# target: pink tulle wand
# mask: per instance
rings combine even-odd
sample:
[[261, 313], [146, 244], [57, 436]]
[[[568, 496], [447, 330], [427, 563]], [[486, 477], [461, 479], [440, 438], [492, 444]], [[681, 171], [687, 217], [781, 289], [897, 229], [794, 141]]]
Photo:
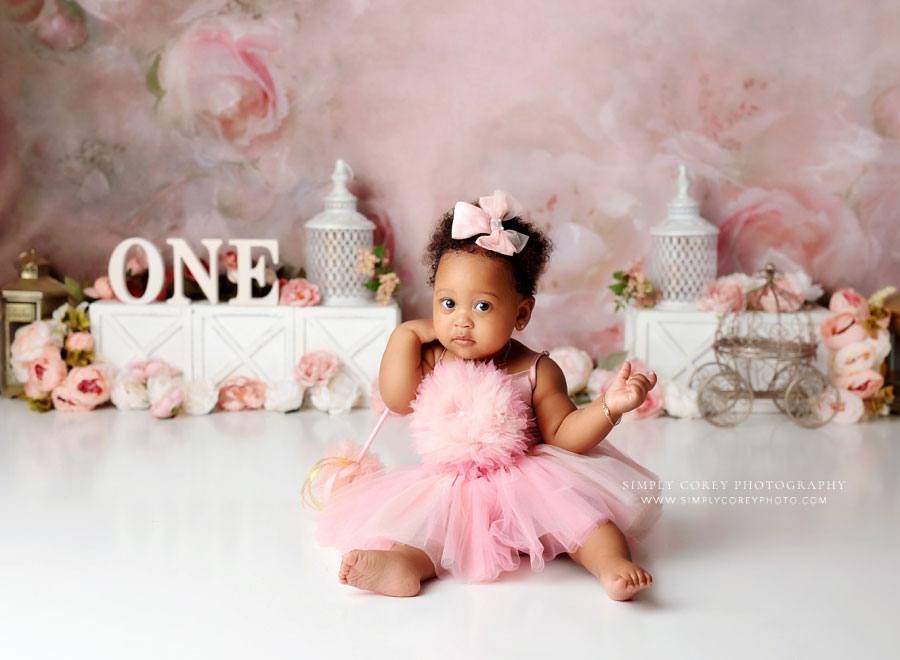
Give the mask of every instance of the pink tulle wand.
[[[355, 460], [339, 456], [327, 456], [316, 463], [310, 471], [304, 483], [302, 490], [302, 505], [317, 511], [321, 511], [323, 502], [327, 502], [337, 478], [350, 477], [358, 471], [375, 437], [389, 414], [391, 410], [386, 407], [382, 413], [372, 432]], [[337, 471], [329, 477], [322, 486], [321, 501], [314, 496], [313, 489], [313, 484], [321, 471], [328, 467], [340, 467]]]

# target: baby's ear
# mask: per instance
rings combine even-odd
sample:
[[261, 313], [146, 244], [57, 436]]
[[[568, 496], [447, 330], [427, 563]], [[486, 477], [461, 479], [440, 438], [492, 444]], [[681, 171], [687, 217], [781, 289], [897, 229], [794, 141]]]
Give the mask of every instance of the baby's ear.
[[527, 324], [529, 321], [533, 311], [536, 300], [534, 296], [530, 296], [523, 299], [519, 304], [516, 320], [518, 324]]

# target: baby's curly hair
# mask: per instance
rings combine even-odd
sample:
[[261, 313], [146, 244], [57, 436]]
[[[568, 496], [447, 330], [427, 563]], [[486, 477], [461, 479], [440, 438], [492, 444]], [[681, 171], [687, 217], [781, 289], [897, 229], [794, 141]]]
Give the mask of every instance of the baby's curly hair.
[[[478, 254], [503, 261], [509, 264], [516, 289], [523, 297], [533, 296], [536, 291], [537, 281], [545, 269], [554, 246], [549, 237], [537, 226], [517, 216], [503, 220], [503, 228], [515, 230], [528, 236], [528, 241], [520, 252], [510, 256], [485, 249], [475, 243], [478, 235], [463, 239], [453, 239], [450, 234], [454, 214], [452, 209], [444, 214], [431, 235], [422, 261], [429, 270], [428, 283], [433, 289], [436, 272], [442, 256], [449, 252], [464, 252]], [[478, 200], [471, 203], [477, 206]]]

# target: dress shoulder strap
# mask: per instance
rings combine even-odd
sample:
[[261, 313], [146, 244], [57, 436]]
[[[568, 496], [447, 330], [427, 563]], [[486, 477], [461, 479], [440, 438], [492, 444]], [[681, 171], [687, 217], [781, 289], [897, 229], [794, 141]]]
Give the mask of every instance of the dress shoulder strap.
[[533, 391], [535, 386], [536, 380], [536, 366], [538, 361], [541, 357], [545, 355], [549, 355], [549, 352], [545, 350], [540, 353], [536, 354], [533, 358], [531, 365], [529, 377], [530, 383]]
[[438, 360], [437, 363], [441, 363], [442, 361], [442, 359], [446, 351], [446, 347], [443, 347], [443, 349], [441, 355], [440, 355]]

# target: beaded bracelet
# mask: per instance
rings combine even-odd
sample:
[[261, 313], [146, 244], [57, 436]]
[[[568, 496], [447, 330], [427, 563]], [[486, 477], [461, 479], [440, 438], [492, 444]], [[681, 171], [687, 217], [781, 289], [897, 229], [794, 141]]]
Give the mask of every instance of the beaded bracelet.
[[608, 407], [605, 401], [605, 394], [601, 394], [600, 401], [601, 406], [611, 426], [615, 426], [619, 424], [622, 418], [621, 415], [614, 423], [613, 421]]

